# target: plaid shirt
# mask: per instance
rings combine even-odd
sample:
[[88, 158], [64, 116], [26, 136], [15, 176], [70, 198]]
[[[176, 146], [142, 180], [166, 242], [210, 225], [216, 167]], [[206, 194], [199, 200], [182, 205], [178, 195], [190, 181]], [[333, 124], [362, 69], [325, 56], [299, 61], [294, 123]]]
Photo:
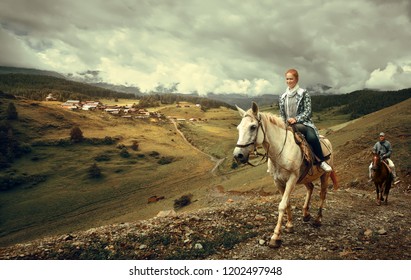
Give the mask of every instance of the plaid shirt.
[[[311, 119], [312, 114], [311, 105], [311, 97], [305, 89], [300, 88], [297, 92], [297, 110], [296, 119], [297, 123], [301, 123], [314, 129], [318, 138], [319, 134], [317, 129]], [[279, 100], [279, 105], [280, 115], [285, 123], [288, 118], [286, 114], [285, 105], [285, 100], [287, 97], [287, 93], [283, 93]]]

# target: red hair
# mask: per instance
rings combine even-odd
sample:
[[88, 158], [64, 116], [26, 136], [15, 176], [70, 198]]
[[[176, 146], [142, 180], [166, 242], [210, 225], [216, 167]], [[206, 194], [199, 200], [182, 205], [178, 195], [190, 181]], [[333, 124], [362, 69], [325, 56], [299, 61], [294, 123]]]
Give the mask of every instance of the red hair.
[[297, 83], [299, 79], [299, 75], [297, 70], [293, 69], [290, 69], [286, 71], [285, 75], [287, 75], [289, 73], [293, 75], [297, 81]]

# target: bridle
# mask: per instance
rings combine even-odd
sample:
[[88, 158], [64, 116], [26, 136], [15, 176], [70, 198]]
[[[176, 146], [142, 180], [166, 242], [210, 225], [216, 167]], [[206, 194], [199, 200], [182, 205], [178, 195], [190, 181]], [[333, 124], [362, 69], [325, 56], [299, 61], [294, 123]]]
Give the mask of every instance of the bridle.
[[[251, 163], [247, 160], [246, 164], [250, 165], [254, 167], [255, 167], [261, 164], [261, 163], [265, 158], [265, 164], [268, 160], [268, 155], [270, 146], [269, 142], [267, 142], [268, 148], [267, 146], [266, 153], [262, 154], [257, 151], [257, 146], [256, 144], [258, 136], [258, 131], [261, 126], [261, 128], [264, 136], [263, 141], [266, 139], [266, 133], [264, 129], [264, 126], [262, 125], [261, 116], [259, 113], [257, 117], [247, 114], [246, 113], [243, 117], [243, 118], [247, 117], [254, 118], [256, 119], [258, 124], [257, 126], [255, 139], [252, 141], [246, 144], [241, 145], [236, 143], [236, 147], [243, 148], [250, 147], [248, 146], [254, 145], [254, 149], [253, 153], [258, 156], [263, 156], [259, 163], [260, 164], [255, 165]], [[282, 153], [284, 149], [287, 139], [287, 135], [288, 135], [287, 131], [288, 129], [286, 126], [286, 131], [283, 144], [281, 150], [276, 157], [278, 158]], [[286, 170], [291, 171], [286, 168], [280, 165], [280, 167]], [[301, 163], [303, 160], [304, 155], [302, 153]]]
[[[236, 147], [241, 148], [246, 148], [252, 145], [254, 145], [254, 148], [253, 153], [257, 156], [263, 156], [258, 165], [255, 165], [249, 162], [249, 160], [247, 160], [247, 164], [252, 166], [255, 167], [259, 165], [265, 158], [265, 162], [269, 161], [268, 160], [268, 155], [269, 145], [268, 148], [266, 150], [265, 154], [261, 154], [257, 149], [257, 140], [260, 127], [263, 133], [263, 139], [267, 138], [266, 137], [266, 133], [262, 124], [261, 120], [261, 116], [259, 113], [258, 116], [256, 119], [258, 124], [257, 126], [255, 139], [252, 141], [246, 144], [240, 145], [241, 144], [236, 144]], [[247, 117], [254, 118], [252, 115], [246, 114], [242, 117], [244, 118]]]
[[383, 159], [379, 156], [381, 155], [376, 154], [373, 156], [372, 169], [372, 170], [377, 171], [381, 169], [381, 165], [383, 164]]

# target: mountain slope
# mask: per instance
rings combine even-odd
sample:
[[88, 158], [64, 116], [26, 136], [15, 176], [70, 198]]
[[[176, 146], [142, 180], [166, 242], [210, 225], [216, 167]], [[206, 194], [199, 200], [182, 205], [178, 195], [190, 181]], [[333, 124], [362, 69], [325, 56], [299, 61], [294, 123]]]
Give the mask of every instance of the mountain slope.
[[64, 75], [61, 74], [54, 71], [41, 70], [37, 69], [29, 68], [20, 68], [16, 67], [0, 66], [0, 75], [5, 74], [25, 74], [32, 75], [49, 76], [64, 79]]
[[[409, 259], [411, 255], [411, 232], [410, 225], [411, 197], [410, 176], [409, 172], [411, 100], [407, 100], [396, 105], [363, 117], [337, 130], [328, 131], [328, 136], [332, 142], [336, 151], [336, 168], [342, 190], [329, 192], [326, 207], [324, 211], [324, 225], [319, 229], [302, 222], [300, 208], [304, 199], [303, 188], [296, 188], [291, 200], [295, 217], [295, 234], [284, 234], [284, 244], [279, 250], [272, 250], [265, 245], [273, 231], [279, 197], [263, 165], [256, 168], [246, 167], [219, 177], [219, 188], [206, 188], [206, 193], [197, 192], [202, 203], [191, 208], [192, 212], [181, 212], [172, 217], [156, 218], [134, 222], [130, 219], [124, 223], [98, 227], [85, 231], [76, 231], [23, 244], [0, 249], [0, 258], [7, 259], [186, 259], [388, 259]], [[376, 206], [374, 201], [375, 195], [374, 187], [367, 180], [367, 168], [370, 159], [369, 152], [376, 139], [377, 133], [384, 130], [394, 147], [393, 159], [396, 164], [400, 181], [392, 189], [388, 205]], [[314, 212], [318, 197], [315, 190], [312, 208]], [[163, 180], [163, 187], [167, 186], [167, 182]]]

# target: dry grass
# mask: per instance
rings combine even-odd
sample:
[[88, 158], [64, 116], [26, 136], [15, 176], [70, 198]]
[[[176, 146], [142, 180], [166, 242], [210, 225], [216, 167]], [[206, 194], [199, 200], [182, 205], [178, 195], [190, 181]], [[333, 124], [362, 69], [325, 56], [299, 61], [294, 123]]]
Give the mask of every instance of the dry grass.
[[[218, 185], [226, 191], [245, 191], [260, 190], [276, 192], [264, 164], [256, 168], [244, 167], [235, 170], [231, 169], [231, 153], [238, 136], [235, 126], [241, 121], [238, 112], [224, 108], [214, 109], [204, 112], [196, 107], [180, 108], [171, 105], [162, 107], [160, 111], [165, 114], [185, 118], [204, 118], [207, 122], [187, 123], [182, 130], [196, 147], [220, 158], [227, 157], [217, 177], [210, 173], [215, 163], [185, 142], [170, 123], [155, 124], [144, 121], [122, 119], [100, 112], [73, 112], [61, 110], [57, 104], [41, 102], [19, 101], [17, 107], [20, 121], [15, 123], [22, 139], [28, 143], [39, 140], [68, 138], [72, 126], [79, 125], [85, 137], [116, 137], [120, 140], [114, 145], [94, 145], [80, 144], [63, 147], [36, 146], [31, 154], [15, 162], [10, 170], [5, 170], [0, 174], [45, 174], [48, 180], [33, 187], [22, 186], [12, 191], [1, 193], [0, 202], [2, 210], [0, 214], [0, 246], [54, 234], [61, 234], [102, 225], [144, 219], [155, 216], [159, 211], [173, 209], [173, 202], [187, 192], [193, 195], [192, 203], [178, 211], [188, 211], [226, 202], [210, 195]], [[369, 149], [376, 140], [373, 134], [383, 130], [394, 137], [403, 132], [404, 119], [409, 120], [410, 100], [362, 118], [340, 129], [326, 130], [336, 150], [338, 168], [342, 169], [345, 163], [342, 159], [349, 159], [354, 154]], [[102, 172], [102, 178], [92, 179], [87, 176], [87, 170], [97, 157], [104, 154], [110, 160], [97, 162]], [[159, 158], [149, 156], [154, 150], [161, 156], [174, 157], [174, 162], [164, 165], [158, 164]], [[347, 180], [355, 175], [360, 176], [366, 168], [358, 168], [358, 174], [340, 172], [341, 180]], [[130, 157], [122, 158], [117, 144], [122, 144], [127, 147]], [[330, 127], [340, 123], [346, 117], [336, 116], [327, 121]], [[163, 201], [147, 204], [147, 198], [154, 195], [166, 197]], [[364, 147], [357, 147], [350, 141], [363, 136]], [[409, 149], [409, 135], [402, 140], [403, 150]], [[139, 143], [139, 150], [135, 151], [130, 148], [134, 140]], [[406, 160], [398, 162], [400, 168], [406, 164]], [[398, 142], [393, 138], [393, 146], [398, 148]], [[367, 159], [357, 164], [365, 164]], [[405, 156], [406, 152], [397, 151]]]

